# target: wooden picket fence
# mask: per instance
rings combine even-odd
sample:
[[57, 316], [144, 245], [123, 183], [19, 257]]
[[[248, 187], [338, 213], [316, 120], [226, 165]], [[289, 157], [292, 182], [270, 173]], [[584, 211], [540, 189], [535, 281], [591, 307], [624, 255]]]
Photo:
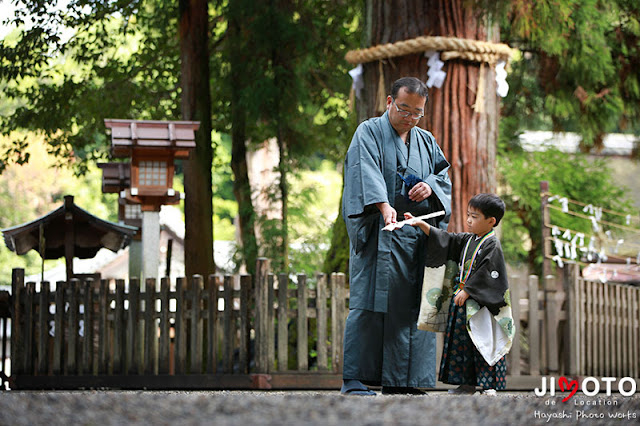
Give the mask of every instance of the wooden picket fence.
[[[54, 388], [182, 388], [199, 389], [339, 388], [341, 381], [342, 335], [348, 308], [344, 274], [318, 275], [313, 289], [309, 288], [306, 275], [298, 275], [295, 288], [289, 276], [269, 274], [269, 261], [260, 259], [256, 276], [210, 276], [206, 281], [200, 276], [177, 279], [174, 289], [168, 279], [146, 280], [143, 291], [137, 279], [130, 280], [127, 292], [124, 280], [94, 282], [73, 280], [69, 283], [59, 282], [51, 292], [49, 283], [42, 282], [37, 293], [35, 282], [24, 283], [24, 272], [20, 269], [13, 270], [12, 374], [11, 389]], [[289, 335], [295, 332], [297, 336], [294, 354], [296, 359], [291, 369]], [[313, 366], [309, 364], [310, 349], [315, 353]], [[317, 337], [309, 341], [309, 332]]]
[[[343, 333], [348, 309], [348, 290], [343, 273], [311, 277], [269, 273], [269, 261], [260, 258], [255, 276], [220, 276], [181, 278], [172, 283], [167, 280], [146, 280], [144, 287], [134, 278], [127, 284], [122, 280], [97, 282], [73, 280], [56, 284], [55, 290], [47, 283], [24, 283], [24, 273], [20, 268], [13, 271], [11, 303], [11, 363], [10, 388], [15, 389], [68, 389], [91, 388], [148, 389], [338, 389], [341, 383]], [[579, 277], [577, 269], [567, 268], [563, 277], [548, 276], [542, 284], [537, 276], [510, 277], [513, 311], [518, 333], [508, 357], [508, 389], [532, 389], [539, 386], [542, 375], [638, 377], [640, 288], [584, 281]], [[438, 355], [442, 338], [439, 333]]]
[[514, 318], [519, 318], [520, 328], [509, 356], [509, 374], [514, 382], [526, 383], [532, 387], [542, 375], [580, 377], [630, 377], [639, 379], [640, 373], [640, 288], [630, 285], [589, 281], [581, 278], [579, 265], [569, 264], [556, 275], [548, 275], [541, 283], [537, 276], [510, 279], [510, 285]]

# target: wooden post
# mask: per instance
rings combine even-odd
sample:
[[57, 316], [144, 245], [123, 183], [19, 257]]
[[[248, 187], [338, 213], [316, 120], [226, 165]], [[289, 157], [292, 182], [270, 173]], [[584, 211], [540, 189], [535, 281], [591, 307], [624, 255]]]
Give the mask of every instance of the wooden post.
[[633, 345], [632, 343], [632, 355], [633, 353], [631, 377], [638, 377], [640, 365], [639, 356], [638, 352], [640, 352], [640, 338], [639, 331], [640, 310], [639, 301], [640, 292], [637, 288], [632, 291], [633, 299], [631, 302], [632, 308], [631, 318], [632, 336]]
[[268, 285], [267, 292], [267, 315], [268, 313], [267, 322], [267, 360], [269, 373], [275, 368], [275, 344], [276, 346], [275, 337], [275, 312], [274, 308], [275, 296], [274, 284], [275, 278], [274, 274], [269, 274], [267, 281]]
[[581, 317], [578, 304], [578, 284], [580, 267], [576, 264], [571, 264], [566, 270], [564, 284], [566, 301], [565, 332], [564, 344], [565, 368], [565, 374], [572, 376], [578, 375], [579, 355], [579, 351], [581, 343], [578, 329]]
[[191, 297], [191, 344], [190, 348], [191, 354], [191, 361], [190, 372], [198, 374], [202, 373], [202, 328], [200, 308], [201, 302], [201, 298], [200, 296], [202, 287], [203, 279], [201, 275], [196, 274], [192, 276]]
[[43, 281], [41, 284], [39, 305], [38, 326], [39, 333], [38, 334], [38, 364], [37, 371], [39, 375], [44, 375], [48, 373], [48, 357], [49, 325], [48, 319], [49, 315], [49, 282]]
[[64, 247], [65, 251], [66, 273], [67, 282], [70, 282], [73, 276], [73, 263], [75, 239], [75, 233], [72, 208], [73, 206], [73, 201], [74, 197], [68, 195], [64, 197], [65, 223], [65, 228], [64, 232], [65, 240], [65, 245]]
[[[98, 360], [98, 374], [107, 374], [108, 368], [108, 344], [109, 338], [108, 317], [108, 313], [110, 309], [108, 296], [109, 290], [109, 281], [104, 279], [100, 281], [99, 296], [99, 308], [100, 316], [98, 326], [98, 345], [99, 349]], [[64, 306], [64, 292], [61, 292], [59, 305], [58, 293], [56, 291], [56, 330], [58, 330], [58, 311], [60, 306]], [[55, 354], [60, 352], [56, 350], [54, 353], [54, 361], [55, 359]], [[57, 286], [65, 284], [63, 283], [58, 283]]]
[[11, 321], [11, 358], [15, 361], [11, 367], [11, 375], [19, 375], [24, 372], [23, 365], [19, 360], [24, 359], [23, 344], [24, 346], [24, 337], [21, 328], [24, 320], [23, 316], [24, 314], [22, 302], [24, 289], [24, 269], [14, 268], [12, 271], [12, 293], [13, 313]]
[[161, 306], [160, 313], [160, 337], [159, 350], [158, 373], [162, 375], [169, 374], [170, 368], [170, 331], [169, 310], [170, 312], [169, 300], [170, 282], [168, 276], [161, 278], [160, 299]]
[[346, 317], [348, 312], [345, 306], [345, 298], [344, 294], [345, 286], [345, 275], [342, 273], [331, 273], [331, 300], [332, 310], [331, 314], [332, 322], [332, 365], [334, 373], [341, 373], [343, 365], [343, 352], [344, 332]]
[[511, 304], [513, 321], [514, 321], [515, 333], [513, 340], [512, 347], [508, 355], [508, 359], [509, 375], [514, 376], [520, 376], [521, 369], [520, 364], [520, 335], [522, 332], [522, 328], [520, 325], [520, 294], [521, 276], [514, 276], [510, 281]]
[[87, 279], [84, 283], [83, 319], [84, 329], [82, 357], [83, 370], [81, 374], [89, 373], [90, 375], [93, 370], [93, 329], [93, 279]]
[[186, 298], [185, 294], [186, 290], [186, 278], [181, 277], [176, 279], [176, 315], [175, 330], [176, 334], [175, 341], [175, 351], [176, 353], [175, 372], [178, 375], [186, 373], [186, 340], [187, 336], [186, 327]]
[[218, 297], [218, 277], [210, 273], [208, 280], [208, 285], [207, 290], [208, 298], [207, 311], [208, 315], [207, 322], [207, 340], [208, 344], [207, 353], [207, 374], [214, 374], [217, 370], [217, 352], [218, 338], [217, 331]]
[[545, 314], [545, 321], [547, 341], [547, 369], [548, 374], [554, 375], [558, 373], [559, 369], [558, 356], [558, 340], [559, 310], [556, 284], [554, 276], [549, 275], [545, 277], [544, 285], [546, 305]]
[[53, 368], [52, 373], [55, 375], [61, 375], [63, 371], [62, 361], [63, 359], [64, 333], [65, 291], [66, 283], [61, 281], [56, 283], [55, 302], [54, 327], [54, 338], [53, 361]]
[[551, 235], [549, 227], [550, 222], [548, 205], [549, 193], [549, 185], [548, 181], [541, 181], [540, 184], [541, 208], [541, 242], [543, 254], [542, 277], [545, 277], [552, 274], [551, 267], [551, 262], [548, 256], [551, 256], [551, 247], [550, 242]]
[[28, 282], [26, 285], [24, 297], [24, 359], [22, 360], [24, 364], [23, 371], [26, 374], [30, 375], [34, 374], [33, 351], [34, 314], [34, 306], [35, 286], [35, 282]]
[[230, 374], [233, 372], [233, 356], [235, 328], [233, 326], [233, 297], [234, 277], [230, 275], [225, 275], [224, 280], [224, 301], [223, 324], [223, 373]]
[[283, 273], [278, 275], [278, 343], [278, 371], [286, 371], [288, 368], [288, 289], [288, 275]]
[[155, 278], [145, 278], [144, 301], [144, 346], [144, 374], [149, 375], [153, 374], [154, 370], [154, 363], [155, 359], [154, 352], [154, 343], [157, 339], [157, 330], [155, 320], [155, 298], [156, 282]]
[[540, 375], [540, 341], [539, 318], [538, 284], [538, 277], [530, 274], [528, 284], [529, 292], [529, 318], [528, 322], [529, 332], [529, 342], [530, 350], [529, 359], [530, 375], [535, 376]]
[[240, 341], [239, 360], [239, 374], [249, 374], [249, 359], [250, 337], [250, 325], [249, 312], [252, 278], [250, 275], [242, 275], [240, 279], [241, 302], [240, 303], [240, 330], [239, 337]]
[[308, 321], [307, 317], [308, 303], [306, 276], [298, 274], [297, 305], [298, 310], [297, 321], [297, 365], [298, 371], [304, 371], [308, 370]]
[[267, 304], [268, 298], [268, 278], [270, 262], [267, 258], [258, 258], [256, 262], [255, 299], [255, 322], [254, 326], [255, 332], [255, 355], [256, 373], [268, 373], [268, 341], [267, 336], [268, 308]]
[[77, 368], [78, 364], [77, 359], [78, 324], [78, 298], [79, 280], [75, 279], [71, 279], [69, 287], [69, 298], [68, 333], [66, 367], [66, 374], [72, 375], [77, 373]]
[[124, 325], [124, 279], [117, 279], [116, 282], [115, 307], [114, 318], [114, 332], [115, 336], [114, 340], [113, 349], [114, 353], [113, 358], [113, 374], [124, 374], [124, 361], [123, 357], [125, 340]]
[[141, 368], [143, 364], [143, 347], [140, 340], [139, 320], [140, 316], [140, 285], [138, 277], [131, 277], [129, 283], [129, 302], [128, 311], [126, 361], [128, 374], [136, 374], [136, 372], [142, 373]]
[[319, 274], [317, 279], [316, 296], [317, 340], [317, 363], [319, 371], [326, 371], [328, 367], [327, 338], [327, 307], [326, 303], [327, 281], [327, 276], [324, 274]]

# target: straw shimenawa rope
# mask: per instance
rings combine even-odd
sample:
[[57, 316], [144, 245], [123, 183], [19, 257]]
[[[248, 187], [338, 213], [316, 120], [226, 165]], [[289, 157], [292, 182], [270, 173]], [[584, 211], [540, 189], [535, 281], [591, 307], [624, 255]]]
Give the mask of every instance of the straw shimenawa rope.
[[351, 64], [364, 63], [394, 57], [418, 53], [432, 50], [442, 52], [440, 56], [441, 60], [461, 59], [495, 65], [498, 61], [503, 60], [508, 63], [510, 58], [515, 54], [516, 50], [511, 48], [506, 44], [452, 37], [428, 36], [422, 36], [413, 39], [379, 45], [364, 49], [349, 51], [344, 58]]

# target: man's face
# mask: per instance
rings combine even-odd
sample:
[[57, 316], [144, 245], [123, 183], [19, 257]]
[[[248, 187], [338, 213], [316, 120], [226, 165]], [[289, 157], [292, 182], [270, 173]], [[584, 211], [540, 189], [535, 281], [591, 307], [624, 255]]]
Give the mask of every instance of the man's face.
[[[426, 102], [426, 98], [414, 93], [408, 93], [404, 87], [399, 90], [395, 100], [390, 96], [387, 97], [387, 109], [389, 113], [389, 119], [392, 126], [401, 137], [411, 130], [419, 121], [419, 116], [423, 116]], [[406, 118], [401, 115], [406, 115], [410, 113]]]

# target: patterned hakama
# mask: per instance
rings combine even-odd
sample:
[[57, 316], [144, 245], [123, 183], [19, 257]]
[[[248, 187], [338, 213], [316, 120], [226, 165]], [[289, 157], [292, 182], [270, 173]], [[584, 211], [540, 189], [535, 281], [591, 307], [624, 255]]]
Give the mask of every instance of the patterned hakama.
[[444, 337], [444, 344], [439, 376], [439, 380], [446, 384], [479, 386], [485, 389], [503, 390], [506, 386], [506, 361], [504, 356], [493, 366], [489, 366], [475, 346], [468, 333], [466, 323], [466, 304], [461, 307], [455, 305], [452, 297], [450, 303], [447, 327]]

